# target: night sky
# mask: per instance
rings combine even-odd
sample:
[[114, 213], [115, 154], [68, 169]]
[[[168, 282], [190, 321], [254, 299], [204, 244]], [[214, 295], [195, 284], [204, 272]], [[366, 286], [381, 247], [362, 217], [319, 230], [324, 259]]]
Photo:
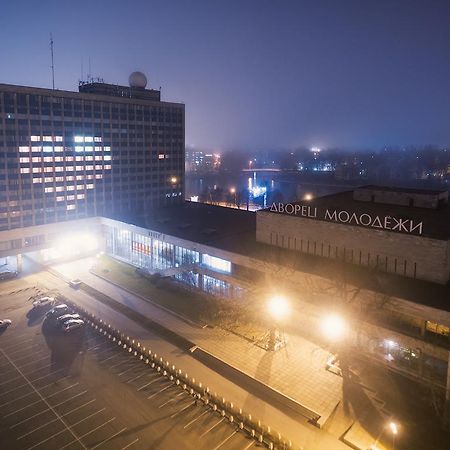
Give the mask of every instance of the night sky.
[[91, 74], [112, 83], [127, 84], [129, 72], [140, 70], [147, 74], [151, 87], [162, 88], [163, 100], [186, 102], [186, 144], [217, 150], [291, 148], [300, 146], [376, 148], [386, 145], [432, 144], [450, 145], [450, 1], [342, 0], [321, 1], [245, 0], [84, 1], [0, 1], [0, 83], [51, 87], [49, 32], [53, 32], [55, 44], [56, 88], [76, 91], [83, 58], [85, 79], [91, 57]]

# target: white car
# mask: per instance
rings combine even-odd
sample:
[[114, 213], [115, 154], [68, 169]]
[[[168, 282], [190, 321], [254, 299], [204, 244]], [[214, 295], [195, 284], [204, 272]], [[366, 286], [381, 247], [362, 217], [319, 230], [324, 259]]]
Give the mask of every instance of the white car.
[[0, 320], [0, 329], [2, 329], [7, 328], [10, 324], [11, 326], [12, 321], [9, 319], [2, 319], [4, 320]]
[[69, 314], [65, 314], [58, 317], [57, 320], [59, 323], [63, 324], [70, 320], [81, 320], [81, 316], [79, 314], [75, 313], [67, 313]]
[[54, 306], [51, 310], [46, 313], [46, 318], [51, 318], [58, 317], [64, 314], [68, 314], [70, 311], [69, 307], [65, 304], [61, 304]]
[[57, 300], [53, 297], [48, 296], [44, 296], [37, 299], [32, 303], [34, 308], [38, 308], [48, 306], [53, 306]]
[[69, 332], [72, 330], [80, 328], [84, 326], [84, 321], [80, 319], [69, 319], [68, 321], [64, 322], [62, 326], [62, 330], [65, 332]]

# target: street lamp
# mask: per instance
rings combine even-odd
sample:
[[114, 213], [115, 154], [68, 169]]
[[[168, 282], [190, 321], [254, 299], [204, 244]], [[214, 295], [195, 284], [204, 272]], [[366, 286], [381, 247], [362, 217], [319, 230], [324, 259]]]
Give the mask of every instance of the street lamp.
[[280, 295], [275, 295], [269, 299], [267, 305], [267, 309], [272, 319], [271, 326], [269, 333], [269, 337], [267, 346], [269, 350], [276, 350], [285, 344], [285, 339], [280, 336], [279, 328], [280, 322], [284, 320], [288, 316], [290, 312], [290, 308], [289, 303], [285, 297]]
[[236, 193], [236, 189], [237, 188], [234, 187], [230, 188], [230, 192], [233, 196], [234, 194], [234, 203], [237, 207]]
[[392, 446], [393, 450], [395, 450], [395, 440], [396, 436], [398, 433], [398, 426], [394, 421], [390, 421], [389, 424], [389, 428], [392, 434]]

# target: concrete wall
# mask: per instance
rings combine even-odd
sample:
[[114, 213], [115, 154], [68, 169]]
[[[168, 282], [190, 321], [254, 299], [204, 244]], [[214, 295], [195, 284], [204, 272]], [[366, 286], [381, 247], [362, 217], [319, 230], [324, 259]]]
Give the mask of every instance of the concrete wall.
[[[432, 193], [407, 192], [386, 190], [386, 191], [375, 188], [359, 188], [353, 191], [353, 198], [359, 201], [380, 203], [427, 208], [437, 208], [440, 202], [448, 203], [448, 193], [444, 191], [436, 194]], [[413, 205], [409, 205], [411, 201]]]

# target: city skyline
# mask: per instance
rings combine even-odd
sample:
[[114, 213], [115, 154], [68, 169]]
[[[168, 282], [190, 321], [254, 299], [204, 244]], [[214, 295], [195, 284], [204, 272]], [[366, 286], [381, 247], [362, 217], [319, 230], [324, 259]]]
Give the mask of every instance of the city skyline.
[[[312, 147], [378, 148], [388, 145], [450, 145], [450, 131], [447, 125], [450, 115], [450, 59], [450, 32], [445, 25], [450, 17], [450, 5], [444, 1], [355, 2], [297, 2], [247, 1], [237, 10], [230, 5], [205, 3], [155, 2], [151, 6], [139, 1], [125, 12], [119, 2], [97, 2], [86, 8], [83, 2], [62, 7], [45, 0], [38, 10], [15, 4], [4, 5], [4, 15], [9, 18], [0, 31], [0, 51], [9, 63], [0, 68], [0, 82], [51, 88], [49, 36], [53, 33], [55, 56], [55, 88], [76, 91], [79, 79], [89, 75], [104, 78], [106, 82], [125, 84], [129, 73], [139, 69], [147, 74], [151, 88], [162, 88], [162, 97], [187, 104], [186, 145], [223, 150], [234, 148], [253, 149]], [[30, 71], [30, 57], [35, 63]]]

